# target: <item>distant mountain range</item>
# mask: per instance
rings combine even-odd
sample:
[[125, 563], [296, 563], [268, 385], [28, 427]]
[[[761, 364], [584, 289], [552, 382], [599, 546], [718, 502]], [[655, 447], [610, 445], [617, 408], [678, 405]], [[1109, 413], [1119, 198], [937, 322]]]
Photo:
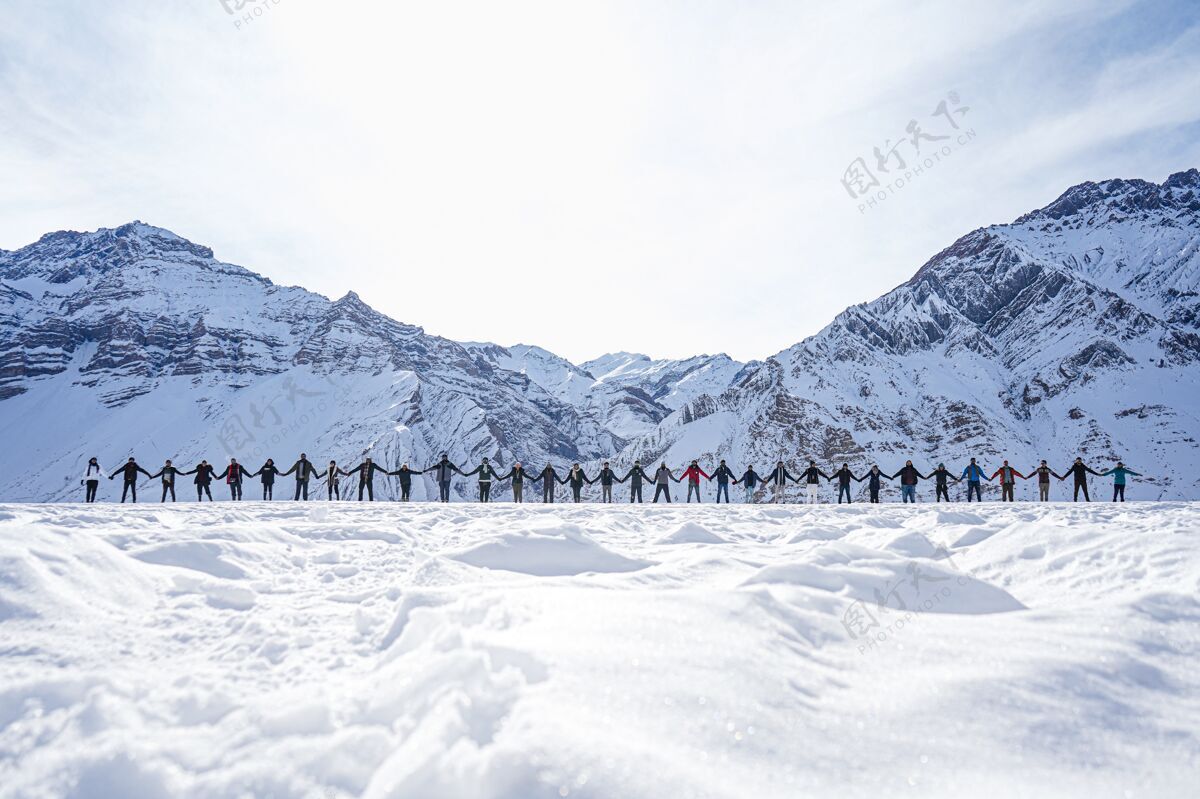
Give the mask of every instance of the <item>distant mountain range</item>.
[[[908, 282], [872, 302], [847, 308], [820, 332], [763, 361], [741, 363], [721, 354], [666, 361], [620, 352], [577, 365], [536, 346], [453, 342], [377, 313], [352, 292], [335, 301], [216, 260], [211, 250], [141, 222], [89, 233], [57, 232], [0, 257], [0, 500], [6, 501], [76, 500], [83, 466], [93, 454], [110, 470], [133, 453], [149, 468], [169, 457], [190, 466], [203, 457], [222, 464], [233, 454], [255, 470], [268, 455], [289, 466], [298, 454], [356, 462], [369, 452], [392, 468], [404, 461], [420, 469], [446, 450], [457, 462], [474, 465], [485, 455], [502, 465], [613, 461], [617, 465], [725, 458], [737, 468], [783, 461], [896, 468], [909, 456], [923, 469], [941, 462], [958, 469], [972, 455], [994, 468], [1004, 456], [1024, 470], [1044, 456], [1061, 469], [1077, 452], [1099, 467], [1120, 458], [1146, 475], [1133, 495], [1151, 499], [1200, 497], [1200, 260], [1200, 173], [1191, 168], [1164, 181], [1112, 180], [1075, 186], [1049, 205], [1008, 223], [972, 231], [929, 260]], [[433, 486], [421, 484], [414, 495], [430, 496]]]

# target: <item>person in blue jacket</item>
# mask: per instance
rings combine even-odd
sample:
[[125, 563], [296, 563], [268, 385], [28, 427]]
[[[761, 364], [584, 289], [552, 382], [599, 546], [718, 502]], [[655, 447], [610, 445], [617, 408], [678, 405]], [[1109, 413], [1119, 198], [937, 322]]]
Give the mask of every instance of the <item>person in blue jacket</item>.
[[1140, 474], [1124, 466], [1123, 462], [1118, 462], [1115, 467], [1104, 472], [1100, 476], [1114, 475], [1113, 494], [1113, 502], [1117, 502], [1119, 496], [1119, 501], [1124, 502], [1124, 492], [1126, 484], [1126, 477], [1129, 475], [1140, 476]]
[[967, 502], [971, 501], [973, 491], [978, 502], [982, 502], [981, 485], [982, 480], [991, 480], [986, 475], [982, 467], [978, 465], [975, 458], [971, 458], [969, 464], [963, 471], [961, 477], [967, 479]]

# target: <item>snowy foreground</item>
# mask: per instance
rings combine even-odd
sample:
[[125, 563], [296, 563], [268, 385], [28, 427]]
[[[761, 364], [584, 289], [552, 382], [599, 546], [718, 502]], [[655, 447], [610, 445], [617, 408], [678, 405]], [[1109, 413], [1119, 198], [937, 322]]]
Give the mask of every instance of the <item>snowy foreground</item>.
[[1200, 506], [1162, 503], [984, 506], [567, 506], [275, 503], [166, 506], [0, 505], [0, 795], [26, 797], [537, 797], [1062, 796], [1196, 796], [1200, 775]]

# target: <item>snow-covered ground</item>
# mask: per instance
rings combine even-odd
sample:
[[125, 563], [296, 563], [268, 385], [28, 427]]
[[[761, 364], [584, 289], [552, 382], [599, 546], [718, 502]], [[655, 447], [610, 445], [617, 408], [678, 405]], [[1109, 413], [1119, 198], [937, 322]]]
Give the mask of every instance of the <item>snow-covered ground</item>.
[[169, 506], [0, 505], [0, 795], [7, 797], [563, 797], [1196, 796], [1200, 770], [1200, 506], [1167, 503], [937, 506], [548, 506], [249, 503]]

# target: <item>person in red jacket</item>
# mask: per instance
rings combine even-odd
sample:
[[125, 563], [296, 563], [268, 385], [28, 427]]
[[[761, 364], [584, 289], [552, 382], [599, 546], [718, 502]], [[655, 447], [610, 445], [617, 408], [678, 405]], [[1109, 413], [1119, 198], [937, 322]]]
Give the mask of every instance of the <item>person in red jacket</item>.
[[709, 480], [709, 476], [698, 466], [698, 461], [694, 459], [684, 472], [680, 479], [686, 478], [688, 486], [687, 501], [689, 504], [694, 491], [698, 503], [701, 502], [700, 485], [700, 478], [703, 477]]
[[997, 475], [1001, 476], [1002, 497], [1002, 501], [1014, 502], [1014, 494], [1015, 478], [1019, 477], [1023, 479], [1027, 479], [1028, 475], [1023, 475], [1010, 466], [1008, 461], [1004, 460], [1002, 465], [988, 480], [994, 479]]

